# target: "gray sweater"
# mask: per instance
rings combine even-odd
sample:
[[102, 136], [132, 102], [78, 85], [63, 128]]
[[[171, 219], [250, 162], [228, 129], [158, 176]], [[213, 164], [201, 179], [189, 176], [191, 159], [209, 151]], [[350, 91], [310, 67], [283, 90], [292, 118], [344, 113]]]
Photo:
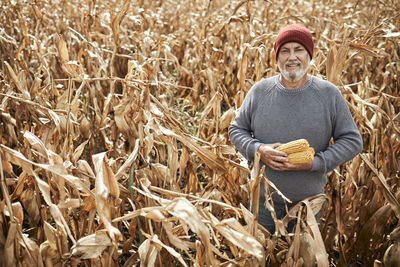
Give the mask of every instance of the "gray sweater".
[[[265, 174], [278, 188], [284, 195], [292, 201], [296, 202], [313, 195], [324, 193], [324, 187], [327, 181], [327, 173], [354, 157], [362, 151], [362, 139], [355, 123], [343, 97], [337, 87], [331, 83], [311, 75], [303, 87], [295, 89], [288, 89], [282, 86], [278, 75], [258, 81], [250, 90], [229, 129], [229, 136], [231, 141], [242, 155], [249, 161], [253, 161], [255, 153], [262, 144], [283, 143], [302, 138], [306, 138], [316, 153], [310, 171], [276, 171], [266, 166]], [[282, 203], [282, 198], [274, 194], [273, 197], [274, 201]], [[334, 144], [328, 145], [332, 136]]]

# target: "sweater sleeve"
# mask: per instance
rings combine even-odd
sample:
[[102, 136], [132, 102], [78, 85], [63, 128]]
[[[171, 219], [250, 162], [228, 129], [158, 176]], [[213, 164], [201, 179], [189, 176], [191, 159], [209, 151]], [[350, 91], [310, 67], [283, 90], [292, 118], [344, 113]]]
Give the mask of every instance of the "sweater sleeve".
[[253, 161], [255, 153], [262, 144], [262, 142], [257, 139], [253, 137], [252, 122], [252, 113], [256, 110], [258, 101], [255, 92], [256, 90], [254, 86], [253, 86], [246, 96], [241, 106], [238, 111], [234, 120], [229, 127], [228, 131], [229, 137], [231, 141], [241, 154], [249, 161]]
[[312, 165], [312, 171], [316, 171], [326, 173], [331, 171], [338, 166], [350, 160], [362, 151], [363, 147], [362, 138], [346, 103], [339, 90], [338, 89], [334, 99], [334, 111], [332, 134], [334, 144], [328, 146], [326, 150], [318, 152], [315, 156]]

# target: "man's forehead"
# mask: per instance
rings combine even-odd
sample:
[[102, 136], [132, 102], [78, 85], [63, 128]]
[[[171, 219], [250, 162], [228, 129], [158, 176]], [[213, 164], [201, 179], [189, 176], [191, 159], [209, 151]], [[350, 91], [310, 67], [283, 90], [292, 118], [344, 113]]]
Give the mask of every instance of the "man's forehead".
[[304, 48], [305, 47], [301, 44], [297, 42], [288, 42], [284, 44], [283, 44], [281, 48], [281, 49], [286, 48], [295, 47], [293, 48], [300, 47]]

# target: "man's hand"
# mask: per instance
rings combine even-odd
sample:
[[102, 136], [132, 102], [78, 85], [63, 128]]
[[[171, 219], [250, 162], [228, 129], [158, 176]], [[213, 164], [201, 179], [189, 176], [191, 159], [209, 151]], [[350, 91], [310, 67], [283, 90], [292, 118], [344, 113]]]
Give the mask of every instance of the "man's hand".
[[260, 158], [262, 162], [271, 168], [275, 170], [285, 171], [294, 170], [310, 170], [312, 166], [312, 163], [293, 164], [289, 162], [286, 153], [275, 149], [277, 147], [282, 144], [278, 143], [272, 144], [264, 144], [260, 146], [258, 150], [260, 154]]
[[260, 158], [262, 162], [271, 168], [275, 170], [283, 170], [285, 162], [286, 163], [288, 163], [287, 154], [284, 152], [274, 149], [280, 145], [280, 143], [275, 143], [273, 144], [263, 144], [259, 147], [258, 151], [260, 154]]

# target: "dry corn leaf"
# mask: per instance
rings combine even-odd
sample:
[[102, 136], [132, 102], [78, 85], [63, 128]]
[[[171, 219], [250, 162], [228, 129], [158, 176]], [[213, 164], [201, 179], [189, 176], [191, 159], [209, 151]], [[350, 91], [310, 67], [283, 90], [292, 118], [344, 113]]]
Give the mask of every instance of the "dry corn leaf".
[[[39, 208], [41, 203], [37, 203], [37, 198], [36, 191], [32, 189], [27, 189], [22, 192], [20, 199], [27, 213], [32, 224], [37, 224], [40, 220], [40, 215]], [[20, 221], [21, 224], [24, 221]]]
[[119, 130], [123, 133], [127, 135], [131, 132], [131, 128], [128, 123], [125, 117], [126, 116], [128, 116], [131, 111], [130, 102], [131, 101], [127, 98], [121, 101], [121, 103], [114, 107], [115, 117], [114, 119], [117, 126]]
[[256, 257], [260, 264], [265, 258], [263, 246], [254, 238], [254, 235], [250, 234], [236, 219], [232, 218], [227, 219], [219, 221], [211, 214], [209, 214], [212, 223], [217, 231], [221, 234], [231, 242], [240, 248], [246, 251], [247, 253]]
[[8, 231], [6, 234], [6, 239], [4, 243], [4, 253], [5, 257], [3, 258], [5, 266], [17, 266], [17, 259], [15, 254], [17, 241], [17, 223], [14, 223], [10, 222]]
[[158, 126], [159, 132], [165, 135], [174, 137], [180, 141], [195, 152], [207, 165], [216, 171], [220, 173], [224, 172], [226, 168], [225, 167], [222, 159], [216, 154], [209, 150], [203, 148], [194, 142], [193, 139], [182, 134], [183, 135], [176, 134], [170, 130], [167, 129], [159, 125]]
[[155, 262], [157, 257], [158, 251], [160, 250], [160, 246], [156, 244], [152, 243], [150, 239], [146, 239], [146, 240], [142, 242], [138, 249], [140, 260], [140, 266], [143, 267], [151, 267], [155, 266]]
[[208, 229], [206, 225], [202, 222], [202, 218], [195, 207], [190, 203], [187, 199], [179, 197], [174, 199], [169, 203], [165, 207], [168, 212], [189, 226], [192, 231], [198, 235], [203, 244], [205, 249], [206, 259], [206, 263], [213, 266], [218, 264], [218, 262], [214, 255], [212, 251], [212, 245], [210, 242], [210, 237]]
[[170, 222], [163, 222], [163, 227], [167, 234], [168, 239], [172, 245], [179, 249], [184, 250], [187, 254], [189, 249], [196, 249], [195, 244], [194, 244], [191, 242], [187, 241], [182, 238], [181, 238], [173, 233], [173, 224]]
[[59, 39], [57, 45], [58, 51], [58, 55], [60, 58], [63, 63], [64, 61], [64, 63], [69, 61], [69, 54], [67, 46], [67, 44], [61, 36], [59, 36]]
[[237, 76], [238, 82], [238, 86], [237, 90], [245, 90], [245, 80], [247, 69], [247, 62], [248, 60], [247, 55], [246, 53], [250, 46], [250, 44], [245, 44], [241, 50], [241, 52], [239, 58], [240, 65], [239, 66], [239, 70]]
[[84, 150], [86, 145], [89, 141], [90, 140], [87, 140], [82, 143], [75, 149], [71, 159], [73, 162], [77, 162], [80, 157], [82, 154]]
[[10, 205], [12, 205], [12, 212], [13, 216], [17, 219], [18, 224], [22, 225], [24, 219], [24, 215], [22, 206], [20, 202], [14, 202]]
[[327, 79], [334, 84], [339, 84], [339, 80], [342, 72], [346, 67], [345, 62], [349, 47], [347, 43], [343, 45], [338, 48], [337, 47], [335, 43], [332, 43], [329, 51], [328, 54], [326, 66], [327, 74]]
[[24, 138], [29, 142], [33, 149], [35, 149], [35, 152], [39, 153], [46, 161], [51, 159], [49, 156], [48, 151], [45, 146], [43, 142], [36, 136], [30, 132], [28, 131], [27, 130], [24, 134]]
[[119, 45], [119, 38], [120, 24], [122, 20], [125, 16], [126, 15], [130, 5], [130, 1], [128, 0], [124, 0], [122, 7], [115, 17], [113, 17], [111, 21], [111, 25], [113, 33], [113, 35], [116, 45]]
[[138, 209], [132, 212], [128, 213], [121, 217], [113, 219], [113, 222], [118, 222], [132, 219], [138, 216], [143, 216], [158, 222], [163, 220], [166, 218], [164, 214], [165, 212], [165, 208], [156, 206], [154, 207], [148, 207], [140, 209]]
[[[34, 173], [32, 169], [32, 165], [45, 169], [58, 176], [63, 178], [68, 181], [79, 189], [89, 194], [92, 194], [88, 188], [86, 188], [79, 178], [69, 174], [65, 167], [60, 165], [39, 164], [31, 161], [27, 159], [19, 152], [9, 148], [1, 145], [1, 148], [8, 154], [11, 161], [20, 166], [29, 174], [33, 175], [37, 181], [40, 189], [47, 204], [51, 205], [49, 185], [44, 182]], [[52, 157], [54, 159], [58, 156], [53, 153], [56, 157]]]
[[162, 247], [168, 251], [171, 255], [178, 259], [178, 260], [183, 266], [187, 266], [187, 265], [184, 261], [181, 255], [171, 247], [170, 247], [166, 245], [160, 241], [157, 235], [153, 235], [151, 239], [151, 242], [156, 244]]
[[100, 256], [106, 248], [112, 246], [113, 242], [108, 235], [108, 230], [99, 230], [94, 234], [83, 237], [77, 241], [75, 245], [71, 247], [71, 255], [80, 259], [85, 259], [96, 258]]
[[96, 209], [99, 216], [103, 222], [105, 226], [112, 241], [115, 242], [121, 238], [121, 233], [116, 227], [111, 224], [112, 216], [112, 211], [113, 207], [109, 200], [112, 197], [118, 199], [119, 195], [119, 187], [117, 182], [112, 171], [105, 161], [106, 157], [105, 153], [101, 153], [92, 156], [96, 172], [95, 193]]
[[46, 240], [48, 245], [54, 250], [58, 250], [58, 245], [59, 243], [57, 230], [53, 227], [47, 222], [45, 222], [43, 227], [45, 236], [47, 240]]
[[235, 112], [233, 108], [230, 108], [230, 109], [224, 112], [220, 119], [220, 126], [219, 124], [220, 130], [224, 130], [224, 129], [228, 128], [235, 116]]
[[120, 167], [115, 175], [115, 180], [119, 180], [119, 179], [123, 174], [124, 171], [131, 166], [136, 159], [137, 158], [140, 146], [140, 139], [136, 139], [134, 147], [134, 149], [122, 166]]
[[39, 247], [41, 257], [46, 267], [49, 266], [57, 266], [60, 264], [61, 258], [60, 253], [54, 248], [49, 245], [48, 241], [46, 241], [41, 244], [40, 245], [40, 249]]
[[307, 208], [307, 224], [310, 226], [311, 232], [314, 238], [313, 247], [315, 255], [317, 265], [320, 266], [326, 266], [326, 267], [330, 266], [327, 252], [319, 229], [318, 224], [315, 218], [315, 214], [312, 209], [309, 201], [303, 201], [305, 204]]
[[6, 60], [4, 63], [6, 66], [10, 75], [14, 82], [17, 87], [17, 88], [22, 94], [23, 98], [29, 100], [31, 99], [31, 97], [28, 91], [22, 85], [19, 78], [18, 78], [13, 69]]
[[382, 190], [387, 200], [391, 206], [396, 215], [397, 218], [400, 218], [400, 205], [399, 201], [395, 198], [388, 185], [385, 178], [383, 177], [382, 173], [377, 170], [373, 165], [368, 158], [366, 154], [360, 154], [360, 156], [363, 160], [376, 175], [377, 179], [373, 179], [376, 184], [380, 185], [379, 189], [380, 188], [384, 189]]

